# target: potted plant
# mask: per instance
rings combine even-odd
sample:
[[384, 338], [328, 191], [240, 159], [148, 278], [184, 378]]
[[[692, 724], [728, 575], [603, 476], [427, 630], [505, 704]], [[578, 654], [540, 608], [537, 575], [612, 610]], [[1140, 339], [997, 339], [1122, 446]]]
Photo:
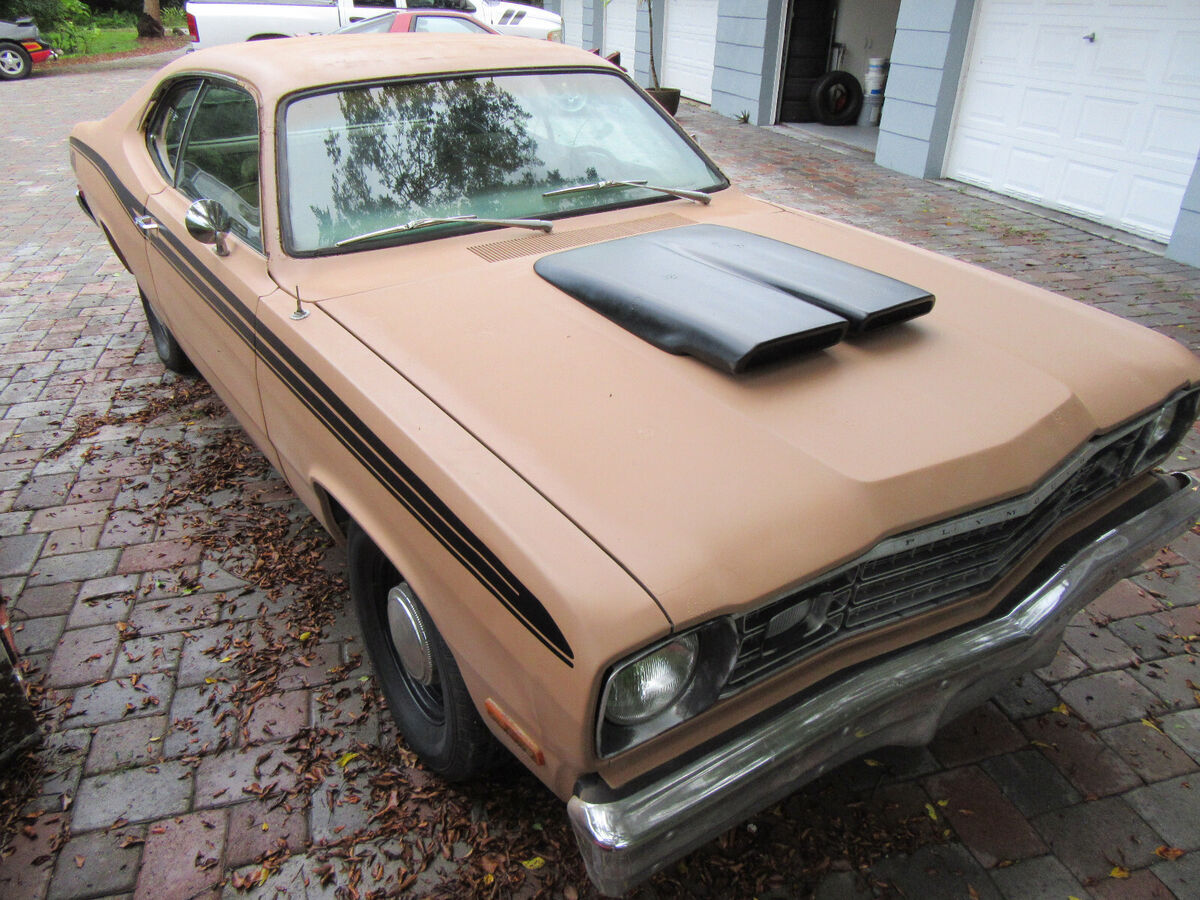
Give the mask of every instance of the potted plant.
[[651, 86], [645, 90], [673, 117], [677, 112], [681, 94], [680, 89], [674, 88], [664, 88], [660, 84], [656, 67], [655, 46], [655, 29], [653, 13], [654, 0], [645, 0], [649, 19], [649, 63]]

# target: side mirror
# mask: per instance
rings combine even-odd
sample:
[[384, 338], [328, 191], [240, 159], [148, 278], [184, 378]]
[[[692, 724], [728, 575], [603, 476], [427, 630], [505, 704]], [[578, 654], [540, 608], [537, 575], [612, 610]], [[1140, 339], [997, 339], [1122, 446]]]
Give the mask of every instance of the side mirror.
[[230, 216], [220, 202], [212, 199], [198, 199], [188, 209], [185, 216], [185, 226], [189, 234], [199, 242], [213, 245], [217, 256], [226, 256], [230, 254], [225, 239], [230, 227]]

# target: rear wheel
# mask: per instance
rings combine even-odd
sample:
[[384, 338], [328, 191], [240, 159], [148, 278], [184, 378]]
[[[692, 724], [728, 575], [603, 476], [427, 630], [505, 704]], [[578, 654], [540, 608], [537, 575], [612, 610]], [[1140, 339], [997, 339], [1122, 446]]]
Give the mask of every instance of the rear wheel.
[[194, 367], [167, 327], [159, 319], [149, 302], [144, 292], [139, 291], [144, 312], [154, 341], [156, 352], [166, 368], [174, 372], [185, 374], [194, 373]]
[[468, 693], [455, 660], [414, 591], [361, 528], [351, 522], [347, 547], [350, 588], [367, 648], [390, 709], [408, 745], [432, 771], [451, 781], [477, 777], [492, 767], [501, 748], [482, 721]]
[[19, 80], [29, 76], [32, 69], [32, 60], [30, 54], [21, 46], [14, 44], [1, 44], [0, 49], [0, 79], [9, 80]]

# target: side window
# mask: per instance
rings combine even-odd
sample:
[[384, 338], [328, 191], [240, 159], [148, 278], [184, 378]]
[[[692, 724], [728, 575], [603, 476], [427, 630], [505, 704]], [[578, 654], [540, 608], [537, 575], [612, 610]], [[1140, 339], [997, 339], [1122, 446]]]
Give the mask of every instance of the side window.
[[407, 8], [443, 9], [460, 11], [472, 14], [478, 11], [476, 5], [470, 0], [407, 0]]
[[431, 16], [427, 15], [417, 17], [413, 28], [413, 32], [424, 32], [453, 34], [474, 33], [486, 33], [483, 29], [466, 19], [447, 16]]
[[151, 119], [147, 134], [147, 143], [153, 159], [167, 180], [173, 183], [180, 149], [188, 116], [200, 88], [199, 80], [180, 84], [167, 93]]
[[396, 17], [396, 13], [386, 13], [363, 19], [338, 30], [338, 34], [351, 33], [357, 34], [372, 33], [382, 33], [389, 32]]
[[232, 232], [257, 249], [262, 250], [259, 184], [259, 140], [257, 107], [252, 97], [240, 88], [221, 83], [209, 83], [199, 97], [187, 132], [175, 175], [175, 186], [191, 200], [205, 198], [219, 201], [230, 215]]

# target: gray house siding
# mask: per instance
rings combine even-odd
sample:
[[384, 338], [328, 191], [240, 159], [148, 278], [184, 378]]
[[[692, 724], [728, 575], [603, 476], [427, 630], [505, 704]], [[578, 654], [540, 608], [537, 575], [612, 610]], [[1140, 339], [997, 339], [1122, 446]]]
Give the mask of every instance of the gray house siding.
[[975, 0], [905, 0], [900, 7], [875, 161], [891, 169], [924, 178], [941, 177], [958, 86], [965, 57]]
[[749, 114], [749, 122], [760, 125], [773, 124], [775, 76], [780, 57], [780, 22], [787, 13], [786, 0], [720, 0], [718, 11], [718, 29], [714, 63], [711, 106], [717, 112], [733, 117]]
[[1193, 170], [1167, 250], [1167, 256], [1178, 261], [1200, 267], [1200, 159]]
[[600, 47], [603, 27], [603, 15], [604, 5], [603, 0], [583, 0], [583, 49], [589, 49]]

